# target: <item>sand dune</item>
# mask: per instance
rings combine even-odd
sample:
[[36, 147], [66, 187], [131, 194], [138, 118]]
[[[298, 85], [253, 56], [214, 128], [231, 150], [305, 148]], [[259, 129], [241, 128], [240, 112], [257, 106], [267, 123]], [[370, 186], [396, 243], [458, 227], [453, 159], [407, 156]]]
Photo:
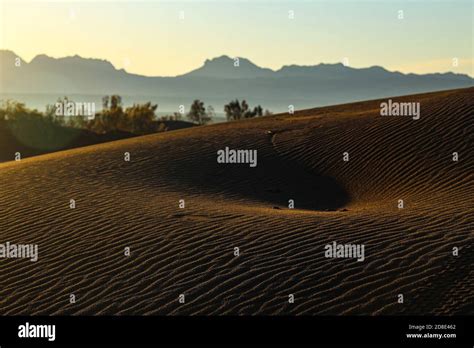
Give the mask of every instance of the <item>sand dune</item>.
[[[123, 131], [113, 131], [103, 134], [99, 134], [88, 130], [61, 126], [49, 125], [43, 125], [43, 129], [38, 129], [37, 125], [26, 122], [27, 128], [23, 128], [20, 126], [14, 126], [0, 119], [0, 162], [10, 161], [14, 160], [17, 152], [19, 152], [23, 158], [64, 150], [87, 146], [129, 138], [137, 136], [129, 132]], [[184, 121], [176, 121], [155, 121], [157, 129], [161, 123], [168, 130], [173, 130], [192, 127], [192, 123]]]
[[[86, 147], [0, 164], [0, 242], [39, 244], [39, 259], [36, 263], [25, 259], [0, 259], [0, 314], [7, 314], [417, 314], [474, 314], [474, 198], [472, 145], [474, 130], [473, 88], [393, 98], [393, 101], [421, 102], [421, 118], [380, 116], [379, 100], [302, 111], [292, 115], [283, 115], [181, 130]], [[227, 146], [234, 149], [258, 149], [258, 166], [217, 164], [216, 152]], [[334, 242], [365, 244], [365, 261], [325, 258], [324, 245]], [[131, 152], [131, 162], [123, 161], [124, 152]], [[452, 152], [459, 152], [459, 162], [452, 162]], [[69, 199], [76, 199], [76, 209], [69, 209]], [[295, 200], [295, 209], [288, 209], [288, 199]], [[131, 257], [124, 256], [124, 247], [131, 247]], [[295, 303], [288, 303], [288, 294], [295, 294]], [[185, 199], [185, 210], [178, 207], [179, 199]], [[459, 247], [459, 257], [452, 256], [453, 247]], [[69, 303], [70, 294], [76, 294], [76, 304]], [[185, 294], [185, 304], [178, 303], [179, 294]], [[349, 152], [349, 162], [343, 162], [343, 152]], [[404, 294], [404, 304], [398, 304], [398, 294]], [[404, 200], [404, 210], [397, 207], [399, 198]], [[234, 247], [240, 248], [240, 256], [234, 257]]]

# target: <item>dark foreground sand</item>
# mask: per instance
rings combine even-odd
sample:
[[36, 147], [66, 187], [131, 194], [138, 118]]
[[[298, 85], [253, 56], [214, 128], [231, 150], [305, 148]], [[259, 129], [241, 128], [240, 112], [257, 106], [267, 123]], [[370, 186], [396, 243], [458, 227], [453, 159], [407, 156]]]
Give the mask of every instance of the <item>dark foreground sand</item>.
[[[39, 259], [36, 263], [23, 259], [0, 259], [0, 314], [412, 314], [474, 314], [474, 161], [472, 152], [474, 128], [473, 102], [474, 88], [393, 99], [421, 102], [421, 119], [379, 116], [380, 100], [302, 111], [293, 116], [285, 115], [158, 134], [60, 152], [0, 165], [0, 243], [38, 243]], [[236, 149], [258, 149], [258, 166], [217, 164], [216, 152], [226, 146]], [[365, 260], [324, 258], [324, 245], [334, 242], [365, 244]], [[77, 200], [77, 209], [69, 209], [69, 199]], [[295, 199], [295, 210], [287, 209], [289, 199]], [[131, 163], [123, 160], [124, 152], [131, 152]], [[186, 209], [178, 209], [179, 199], [185, 199]], [[405, 209], [397, 209], [398, 199], [404, 199]], [[295, 304], [288, 304], [288, 294], [295, 294]], [[350, 162], [342, 161], [342, 153], [348, 151]], [[131, 257], [124, 256], [124, 247], [131, 247]], [[76, 304], [69, 304], [69, 295], [76, 294]], [[178, 302], [178, 294], [185, 294], [185, 305]], [[397, 303], [397, 294], [404, 294], [404, 304]], [[452, 162], [452, 154], [459, 152], [459, 162]], [[459, 257], [452, 256], [453, 247], [459, 247]], [[234, 247], [240, 247], [240, 256], [234, 257]]]

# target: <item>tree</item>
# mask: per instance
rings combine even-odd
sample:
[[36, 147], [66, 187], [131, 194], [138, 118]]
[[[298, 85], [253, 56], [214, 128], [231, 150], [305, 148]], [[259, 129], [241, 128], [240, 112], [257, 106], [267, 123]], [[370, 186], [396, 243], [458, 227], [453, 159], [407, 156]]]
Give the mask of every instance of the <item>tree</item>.
[[264, 116], [271, 116], [273, 114], [270, 110], [266, 109], [265, 110], [265, 111], [263, 115]]
[[234, 100], [236, 101], [232, 101], [228, 103], [228, 104], [224, 106], [224, 111], [226, 115], [228, 121], [233, 120], [237, 120], [241, 119], [242, 111], [240, 103], [238, 99]]
[[259, 117], [263, 115], [263, 110], [261, 106], [259, 105], [253, 109], [255, 110], [253, 111], [254, 115], [255, 116]]
[[201, 125], [206, 124], [210, 121], [210, 118], [206, 112], [206, 109], [203, 102], [199, 100], [194, 100], [194, 101], [191, 106], [190, 110], [187, 116], [191, 121], [197, 123]]
[[245, 99], [240, 103], [238, 99], [235, 100], [230, 102], [224, 106], [224, 111], [226, 115], [228, 121], [233, 120], [239, 120], [242, 118], [252, 118], [258, 116], [263, 116], [263, 110], [260, 105], [256, 106], [252, 111]]
[[103, 109], [109, 109], [113, 110], [118, 108], [122, 106], [122, 99], [120, 96], [116, 95], [111, 95], [113, 96], [104, 96], [102, 99], [103, 105]]
[[207, 109], [207, 115], [210, 121], [211, 121], [216, 118], [216, 114], [213, 106], [211, 105], [209, 105]]
[[250, 117], [249, 105], [248, 104], [246, 101], [247, 100], [243, 100], [240, 107], [241, 113], [240, 117], [244, 117], [246, 118]]
[[129, 131], [130, 125], [130, 121], [127, 116], [122, 107], [122, 98], [116, 94], [111, 96], [104, 96], [102, 99], [103, 108], [101, 112], [89, 123], [89, 129], [98, 133], [104, 133], [116, 131]]
[[114, 110], [120, 107], [122, 107], [122, 98], [120, 96], [116, 95], [112, 95], [110, 98], [110, 109]]
[[149, 102], [144, 104], [135, 104], [131, 107], [126, 109], [125, 113], [130, 123], [130, 127], [129, 131], [135, 134], [146, 134], [154, 132], [155, 130], [154, 122], [156, 117], [155, 113], [158, 107], [158, 104], [153, 105]]

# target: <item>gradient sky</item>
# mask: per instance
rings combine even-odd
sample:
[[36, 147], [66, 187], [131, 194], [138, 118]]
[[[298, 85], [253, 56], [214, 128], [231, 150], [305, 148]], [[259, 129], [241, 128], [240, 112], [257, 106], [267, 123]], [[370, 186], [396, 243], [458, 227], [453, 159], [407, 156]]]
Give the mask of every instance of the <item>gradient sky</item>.
[[[172, 76], [182, 74], [201, 66], [205, 59], [223, 55], [246, 57], [260, 66], [276, 69], [289, 64], [310, 65], [340, 62], [347, 56], [350, 66], [359, 67], [379, 65], [391, 70], [420, 73], [453, 71], [473, 75], [473, 17], [473, 0], [431, 1], [321, 1], [317, 0], [267, 1], [262, 0], [238, 1], [191, 1], [62, 1], [0, 0], [0, 48], [12, 50], [27, 61], [42, 53], [55, 57], [76, 55], [110, 60], [117, 68], [123, 68], [132, 73], [154, 76]], [[452, 66], [453, 58], [458, 58], [459, 66]], [[398, 19], [399, 10], [403, 10], [404, 19]], [[295, 19], [288, 19], [290, 10], [294, 12]], [[180, 11], [184, 11], [184, 19], [180, 19]]]

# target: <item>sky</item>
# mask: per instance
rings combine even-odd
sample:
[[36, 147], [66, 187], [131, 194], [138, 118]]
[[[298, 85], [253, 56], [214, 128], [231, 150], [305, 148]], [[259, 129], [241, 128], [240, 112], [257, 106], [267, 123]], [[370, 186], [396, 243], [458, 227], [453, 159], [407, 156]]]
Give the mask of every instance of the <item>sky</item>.
[[474, 0], [431, 0], [415, 1], [365, 0], [361, 1], [281, 0], [218, 0], [210, 1], [194, 0], [181, 1], [133, 0], [109, 1], [0, 0], [0, 49], [11, 50], [28, 62], [37, 54], [46, 54], [55, 58], [79, 54], [81, 57], [107, 59], [117, 68], [123, 68], [129, 72], [149, 76], [176, 76], [200, 67], [206, 59], [224, 55], [247, 58], [259, 66], [278, 69], [285, 65], [311, 65], [342, 62], [357, 68], [378, 65], [393, 71], [424, 73], [453, 71], [473, 76]]

